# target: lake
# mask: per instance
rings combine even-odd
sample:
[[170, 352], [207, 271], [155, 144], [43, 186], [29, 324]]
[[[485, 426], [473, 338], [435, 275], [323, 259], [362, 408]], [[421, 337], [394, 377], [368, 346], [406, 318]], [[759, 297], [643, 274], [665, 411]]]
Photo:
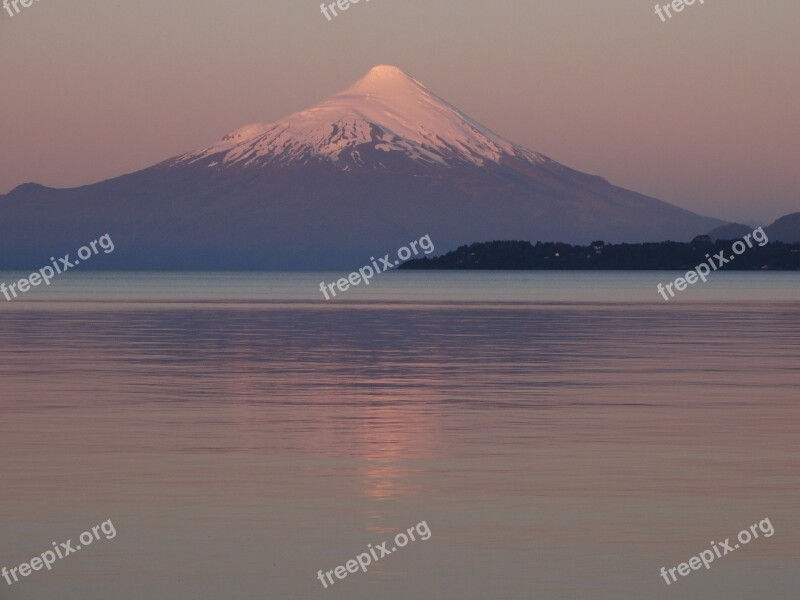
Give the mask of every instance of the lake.
[[[93, 273], [74, 270], [0, 307], [0, 567], [15, 567], [110, 518], [118, 536], [98, 541], [9, 587], [0, 578], [0, 600], [284, 599], [581, 600], [667, 599], [738, 600], [795, 598], [800, 579], [800, 273], [717, 273], [666, 303], [655, 288], [680, 272], [389, 272], [326, 302], [318, 287], [347, 273]], [[668, 586], [660, 574], [768, 517], [775, 536], [757, 539]], [[415, 541], [324, 589], [316, 573], [331, 570], [425, 520], [431, 539]], [[0, 281], [12, 282], [27, 273], [0, 273]]]

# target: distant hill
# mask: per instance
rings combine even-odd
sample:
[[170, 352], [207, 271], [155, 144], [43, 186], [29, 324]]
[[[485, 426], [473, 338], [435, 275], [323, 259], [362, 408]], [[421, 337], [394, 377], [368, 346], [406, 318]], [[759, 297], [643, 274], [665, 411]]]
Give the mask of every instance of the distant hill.
[[743, 238], [746, 234], [751, 233], [753, 229], [745, 225], [734, 223], [728, 223], [728, 224], [717, 227], [707, 234], [713, 241], [722, 240], [734, 240]]
[[[687, 271], [707, 260], [706, 256], [723, 252], [726, 259], [733, 255], [730, 241], [712, 242], [708, 236], [699, 236], [689, 243], [670, 242], [608, 245], [601, 241], [585, 246], [562, 243], [532, 243], [525, 241], [496, 241], [466, 245], [439, 257], [416, 259], [402, 265], [400, 269], [485, 270], [676, 270]], [[800, 270], [800, 244], [769, 243], [763, 246], [754, 245], [722, 267], [727, 270]]]
[[800, 211], [780, 218], [771, 225], [765, 228], [770, 240], [780, 241], [788, 243], [800, 243]]
[[[787, 215], [778, 219], [772, 224], [764, 228], [771, 242], [797, 243], [800, 242], [800, 212]], [[733, 240], [740, 239], [753, 231], [753, 227], [737, 223], [730, 223], [716, 227], [707, 234], [713, 240]]]

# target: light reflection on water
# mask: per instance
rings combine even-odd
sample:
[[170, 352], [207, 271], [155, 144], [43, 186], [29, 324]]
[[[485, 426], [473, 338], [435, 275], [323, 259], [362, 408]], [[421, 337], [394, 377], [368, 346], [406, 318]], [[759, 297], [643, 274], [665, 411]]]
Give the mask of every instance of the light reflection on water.
[[431, 541], [411, 545], [365, 574], [354, 575], [323, 593], [330, 598], [581, 598], [672, 597], [657, 569], [679, 564], [717, 540], [769, 515], [777, 534], [694, 578], [681, 589], [684, 598], [778, 598], [797, 588], [800, 467], [798, 388], [800, 381], [800, 280], [790, 274], [739, 274], [693, 299], [664, 305], [643, 292], [655, 274], [620, 274], [621, 282], [586, 274], [491, 274], [447, 274], [439, 286], [430, 274], [393, 274], [360, 297], [337, 304], [319, 303], [306, 290], [318, 274], [137, 274], [76, 277], [52, 294], [4, 306], [0, 316], [0, 458], [3, 498], [0, 508], [0, 565], [15, 565], [111, 516], [120, 532], [118, 538], [12, 590], [15, 598], [118, 599], [175, 597], [310, 598], [323, 591], [314, 575], [425, 519], [433, 530]]

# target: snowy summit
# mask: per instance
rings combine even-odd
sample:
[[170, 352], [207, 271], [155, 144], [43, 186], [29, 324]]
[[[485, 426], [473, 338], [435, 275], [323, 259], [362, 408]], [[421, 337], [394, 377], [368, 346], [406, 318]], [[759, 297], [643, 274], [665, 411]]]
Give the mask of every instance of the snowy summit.
[[515, 145], [492, 132], [428, 90], [421, 83], [394, 66], [380, 65], [373, 68], [362, 78], [348, 88], [317, 105], [270, 124], [252, 124], [226, 135], [217, 143], [207, 148], [178, 157], [173, 164], [195, 163], [206, 160], [209, 167], [240, 166], [256, 166], [270, 164], [305, 164], [315, 159], [332, 162], [344, 170], [354, 167], [384, 167], [381, 154], [398, 152], [415, 161], [432, 165], [451, 166], [460, 163], [483, 165], [487, 162], [499, 163], [504, 156], [539, 162], [545, 157]]

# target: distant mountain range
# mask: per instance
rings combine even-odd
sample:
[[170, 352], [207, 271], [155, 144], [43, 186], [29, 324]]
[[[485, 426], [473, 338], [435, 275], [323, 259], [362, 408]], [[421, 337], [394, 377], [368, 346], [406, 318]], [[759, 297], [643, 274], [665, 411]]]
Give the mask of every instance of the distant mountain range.
[[[779, 241], [787, 243], [800, 243], [800, 212], [790, 214], [780, 218], [764, 229], [771, 241]], [[714, 228], [708, 235], [714, 240], [729, 240], [740, 239], [745, 235], [752, 232], [753, 228], [746, 225], [735, 223], [731, 223]]]
[[78, 188], [54, 189], [27, 183], [0, 197], [0, 268], [34, 268], [107, 232], [115, 240], [116, 252], [86, 266], [132, 269], [308, 269], [351, 268], [428, 233], [439, 249], [489, 239], [520, 239], [585, 243], [599, 238], [608, 242], [687, 241], [724, 223], [616, 186], [601, 177], [585, 174], [505, 140], [426, 89], [422, 84], [393, 66], [378, 66], [349, 88], [314, 107], [272, 123], [245, 126], [204, 149], [190, 152], [135, 173]]

